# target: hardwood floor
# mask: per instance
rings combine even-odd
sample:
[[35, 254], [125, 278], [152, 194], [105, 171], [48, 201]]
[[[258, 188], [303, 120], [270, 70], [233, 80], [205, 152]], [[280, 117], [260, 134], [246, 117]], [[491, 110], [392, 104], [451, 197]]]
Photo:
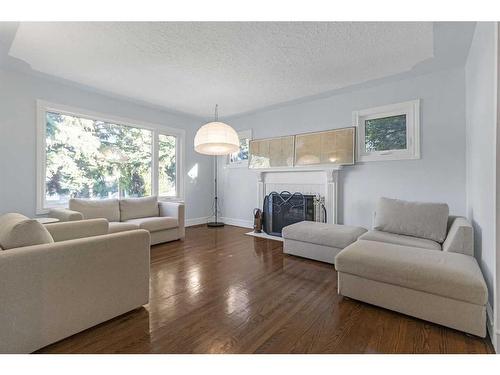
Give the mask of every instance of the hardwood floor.
[[186, 240], [155, 246], [151, 250], [151, 293], [148, 305], [42, 349], [38, 353], [493, 353], [489, 341], [373, 306], [341, 297], [336, 292], [336, 273], [333, 266], [282, 254], [281, 242], [258, 239], [243, 235], [248, 229], [227, 226], [223, 228], [192, 227], [187, 229]]

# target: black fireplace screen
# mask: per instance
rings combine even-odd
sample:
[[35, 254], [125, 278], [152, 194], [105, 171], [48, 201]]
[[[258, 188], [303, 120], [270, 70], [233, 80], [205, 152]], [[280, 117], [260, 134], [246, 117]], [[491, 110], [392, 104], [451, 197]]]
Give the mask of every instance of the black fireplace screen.
[[266, 233], [270, 235], [281, 236], [282, 228], [288, 225], [303, 221], [314, 221], [315, 215], [314, 213], [315, 209], [314, 195], [304, 195], [300, 193], [292, 193], [284, 191], [280, 193], [272, 192], [265, 197], [263, 211], [263, 228]]

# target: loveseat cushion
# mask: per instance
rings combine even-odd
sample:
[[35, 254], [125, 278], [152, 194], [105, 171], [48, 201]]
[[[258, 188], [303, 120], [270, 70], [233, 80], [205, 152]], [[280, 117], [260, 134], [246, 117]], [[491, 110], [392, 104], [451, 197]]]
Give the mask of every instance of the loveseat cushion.
[[475, 258], [462, 254], [416, 248], [373, 241], [359, 240], [343, 250], [336, 256], [335, 263], [337, 271], [354, 275], [368, 279], [442, 296], [479, 305], [485, 305], [487, 301], [487, 288], [483, 277]]
[[445, 240], [447, 229], [449, 210], [448, 205], [444, 203], [436, 203], [412, 202], [381, 197], [378, 202], [375, 215], [375, 221], [373, 229], [386, 232], [429, 239], [441, 243]]
[[158, 201], [156, 196], [152, 196], [150, 197], [122, 199], [120, 199], [120, 209], [121, 221], [126, 221], [131, 219], [151, 217], [159, 217], [159, 212]]
[[402, 235], [393, 233], [379, 231], [373, 230], [374, 231], [369, 231], [359, 237], [359, 239], [382, 242], [390, 243], [399, 245], [408, 246], [427, 249], [434, 250], [443, 250], [440, 244], [434, 241], [428, 239]]
[[75, 211], [82, 213], [85, 219], [89, 219], [104, 218], [111, 222], [116, 221], [120, 221], [120, 212], [119, 203], [118, 199], [85, 199], [73, 198], [69, 200], [69, 209]]
[[43, 224], [34, 219], [27, 218], [26, 216], [16, 213], [8, 213], [0, 216], [0, 248], [4, 250], [34, 245], [45, 244], [54, 242], [53, 238]]
[[357, 240], [360, 235], [367, 231], [361, 227], [323, 223], [308, 221], [304, 221], [289, 225], [283, 228], [282, 233], [283, 238], [310, 243], [342, 249]]
[[121, 222], [110, 222], [109, 225], [109, 233], [115, 233], [127, 231], [132, 230], [139, 229], [139, 225], [133, 223]]
[[128, 220], [124, 223], [138, 225], [140, 229], [145, 229], [149, 231], [149, 232], [153, 232], [170, 229], [178, 227], [178, 220], [172, 217], [149, 217], [145, 218], [132, 219]]

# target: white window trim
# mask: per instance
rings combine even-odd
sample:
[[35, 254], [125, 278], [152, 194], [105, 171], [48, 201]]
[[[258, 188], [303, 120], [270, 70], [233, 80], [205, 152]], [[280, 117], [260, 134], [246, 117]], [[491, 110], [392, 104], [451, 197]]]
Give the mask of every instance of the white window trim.
[[[353, 122], [357, 129], [357, 153], [356, 158], [357, 162], [381, 161], [390, 160], [399, 160], [420, 159], [420, 99], [404, 102], [367, 109], [353, 112]], [[365, 147], [365, 120], [370, 119], [394, 116], [406, 114], [407, 138], [407, 149], [403, 150], [391, 150], [366, 152]]]
[[[248, 166], [248, 159], [235, 162], [230, 162], [230, 155], [228, 155], [226, 159], [226, 167], [229, 168], [247, 168]], [[249, 141], [252, 140], [252, 130], [251, 129], [238, 132], [238, 135], [239, 139], [248, 138]]]
[[[36, 214], [47, 214], [50, 208], [65, 207], [66, 205], [56, 205], [48, 207], [45, 206], [46, 140], [46, 112], [49, 111], [67, 115], [80, 117], [138, 128], [146, 129], [152, 131], [153, 138], [152, 147], [152, 195], [157, 196], [160, 201], [183, 201], [185, 196], [185, 173], [184, 169], [185, 151], [185, 130], [171, 127], [159, 124], [155, 124], [91, 111], [84, 109], [63, 105], [42, 100], [36, 100], [37, 111], [36, 118], [37, 130], [36, 145], [37, 149], [36, 154], [36, 193]], [[176, 136], [176, 196], [158, 196], [158, 180], [159, 176], [158, 165], [158, 134]]]

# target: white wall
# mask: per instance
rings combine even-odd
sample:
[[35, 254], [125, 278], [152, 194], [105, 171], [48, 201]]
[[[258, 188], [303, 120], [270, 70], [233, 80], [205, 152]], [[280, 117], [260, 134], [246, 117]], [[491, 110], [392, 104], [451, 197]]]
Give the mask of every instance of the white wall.
[[185, 176], [186, 196], [186, 218], [191, 219], [205, 217], [209, 214], [211, 199], [210, 188], [213, 174], [212, 159], [195, 153], [192, 146], [194, 134], [203, 121], [194, 117], [180, 115], [99, 94], [73, 85], [39, 76], [0, 68], [0, 213], [11, 212], [20, 212], [29, 216], [35, 215], [36, 186], [36, 159], [35, 154], [36, 136], [36, 98], [111, 115], [144, 121], [156, 124], [185, 129], [186, 133], [185, 173], [198, 163], [198, 177], [195, 179]]
[[490, 306], [494, 307], [494, 298], [496, 246], [495, 228], [496, 212], [496, 129], [497, 125], [496, 112], [496, 71], [497, 67], [496, 46], [497, 40], [495, 23], [490, 22], [477, 24], [465, 68], [466, 88], [466, 155], [467, 159], [466, 178], [467, 184], [466, 195], [467, 215], [474, 225], [475, 233], [475, 255], [480, 265], [488, 286]]
[[[385, 196], [410, 200], [448, 202], [452, 214], [465, 215], [465, 117], [464, 72], [463, 67], [434, 73], [400, 80], [340, 93], [327, 97], [299, 103], [295, 103], [239, 117], [230, 118], [226, 121], [239, 130], [252, 129], [254, 138], [260, 138], [323, 130], [348, 126], [352, 125], [352, 111], [419, 98], [421, 99], [421, 160], [373, 162], [346, 167], [341, 171], [339, 223], [370, 227], [376, 200], [381, 196]], [[244, 169], [224, 169], [221, 175], [223, 182], [222, 197], [223, 217], [250, 222], [252, 209], [257, 206], [256, 175], [252, 171]]]

